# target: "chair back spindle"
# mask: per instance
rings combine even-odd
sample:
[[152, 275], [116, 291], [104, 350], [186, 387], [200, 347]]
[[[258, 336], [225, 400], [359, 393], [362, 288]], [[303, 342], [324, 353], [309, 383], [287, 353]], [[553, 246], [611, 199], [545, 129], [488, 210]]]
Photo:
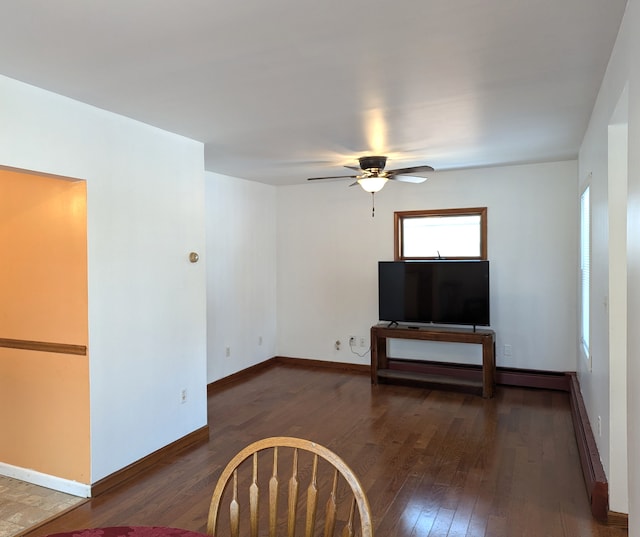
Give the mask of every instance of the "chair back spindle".
[[[261, 523], [265, 525], [269, 537], [287, 536], [292, 537], [373, 537], [370, 507], [362, 486], [353, 472], [340, 457], [325, 447], [307, 440], [289, 437], [274, 437], [257, 441], [240, 451], [224, 468], [215, 487], [210, 506], [206, 532], [211, 536], [228, 534], [232, 537], [258, 537], [266, 535], [260, 532]], [[224, 504], [228, 505], [228, 531], [218, 525], [226, 519], [222, 515]], [[261, 483], [268, 486], [265, 505], [261, 503]], [[290, 475], [281, 475], [281, 468], [290, 468]], [[248, 525], [242, 524], [243, 514], [248, 518]]]

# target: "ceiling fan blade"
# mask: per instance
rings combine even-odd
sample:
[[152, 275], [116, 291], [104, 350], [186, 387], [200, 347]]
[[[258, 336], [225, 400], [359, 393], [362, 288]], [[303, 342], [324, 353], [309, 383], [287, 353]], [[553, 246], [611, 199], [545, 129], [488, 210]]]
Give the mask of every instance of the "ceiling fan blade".
[[404, 175], [389, 175], [387, 178], [390, 180], [394, 180], [400, 182], [404, 182], [417, 184], [425, 182], [428, 179], [425, 177], [420, 177]]
[[361, 168], [356, 166], [352, 166], [346, 165], [343, 167], [357, 171], [361, 171]]
[[425, 165], [421, 165], [423, 166], [418, 166], [398, 169], [392, 170], [388, 170], [388, 173], [394, 175], [411, 175], [417, 173], [429, 172], [433, 172], [435, 170], [431, 166]]
[[355, 179], [359, 177], [358, 175], [345, 175], [343, 176], [335, 176], [317, 177], [309, 178], [306, 180], [311, 181], [317, 180], [334, 179], [347, 179], [345, 178]]

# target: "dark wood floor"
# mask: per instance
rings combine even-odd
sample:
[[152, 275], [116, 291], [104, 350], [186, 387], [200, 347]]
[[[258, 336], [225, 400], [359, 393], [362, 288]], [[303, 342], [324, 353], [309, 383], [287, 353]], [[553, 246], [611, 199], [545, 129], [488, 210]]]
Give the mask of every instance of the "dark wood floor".
[[208, 503], [218, 474], [233, 454], [249, 443], [265, 436], [286, 435], [310, 438], [336, 451], [358, 474], [369, 496], [378, 537], [410, 537], [625, 536], [627, 531], [602, 525], [592, 519], [579, 465], [567, 393], [499, 387], [495, 399], [487, 400], [471, 395], [395, 386], [372, 386], [368, 375], [327, 369], [276, 364], [240, 381], [218, 389], [209, 396], [210, 441], [167, 460], [131, 481], [92, 500], [26, 535], [33, 537], [88, 527], [120, 525], [162, 525], [205, 531]]

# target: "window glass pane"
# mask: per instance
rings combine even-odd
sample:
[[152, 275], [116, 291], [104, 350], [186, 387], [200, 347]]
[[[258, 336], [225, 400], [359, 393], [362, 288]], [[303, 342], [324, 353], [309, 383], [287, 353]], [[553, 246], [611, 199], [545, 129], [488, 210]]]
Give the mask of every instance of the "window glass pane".
[[453, 257], [481, 257], [481, 215], [464, 215], [462, 216], [435, 216], [403, 218], [402, 223], [403, 249], [402, 256], [412, 258], [419, 257], [442, 258]]
[[580, 235], [580, 254], [581, 288], [581, 338], [587, 358], [589, 357], [589, 337], [590, 325], [589, 321], [590, 313], [590, 196], [589, 187], [587, 187], [581, 196]]

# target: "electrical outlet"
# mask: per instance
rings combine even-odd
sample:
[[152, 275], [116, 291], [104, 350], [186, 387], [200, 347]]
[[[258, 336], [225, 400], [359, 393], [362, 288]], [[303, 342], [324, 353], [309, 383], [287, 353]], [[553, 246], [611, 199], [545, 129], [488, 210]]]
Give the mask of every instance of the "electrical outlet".
[[264, 337], [260, 336], [258, 338], [258, 344], [260, 347], [263, 343], [263, 338]]
[[225, 353], [226, 357], [230, 357], [231, 353], [231, 350], [229, 346], [227, 346], [225, 350]]
[[349, 339], [349, 346], [352, 347], [356, 346], [356, 337], [354, 336], [350, 336]]
[[505, 344], [503, 348], [503, 354], [505, 357], [512, 356], [512, 346], [509, 344]]
[[364, 337], [360, 337], [359, 342], [360, 347], [364, 348], [366, 345], [366, 338]]
[[186, 403], [187, 399], [187, 392], [186, 388], [183, 388], [180, 393], [180, 403], [182, 404]]
[[597, 432], [599, 437], [603, 436], [602, 435], [602, 423], [601, 416], [598, 416], [597, 419]]

